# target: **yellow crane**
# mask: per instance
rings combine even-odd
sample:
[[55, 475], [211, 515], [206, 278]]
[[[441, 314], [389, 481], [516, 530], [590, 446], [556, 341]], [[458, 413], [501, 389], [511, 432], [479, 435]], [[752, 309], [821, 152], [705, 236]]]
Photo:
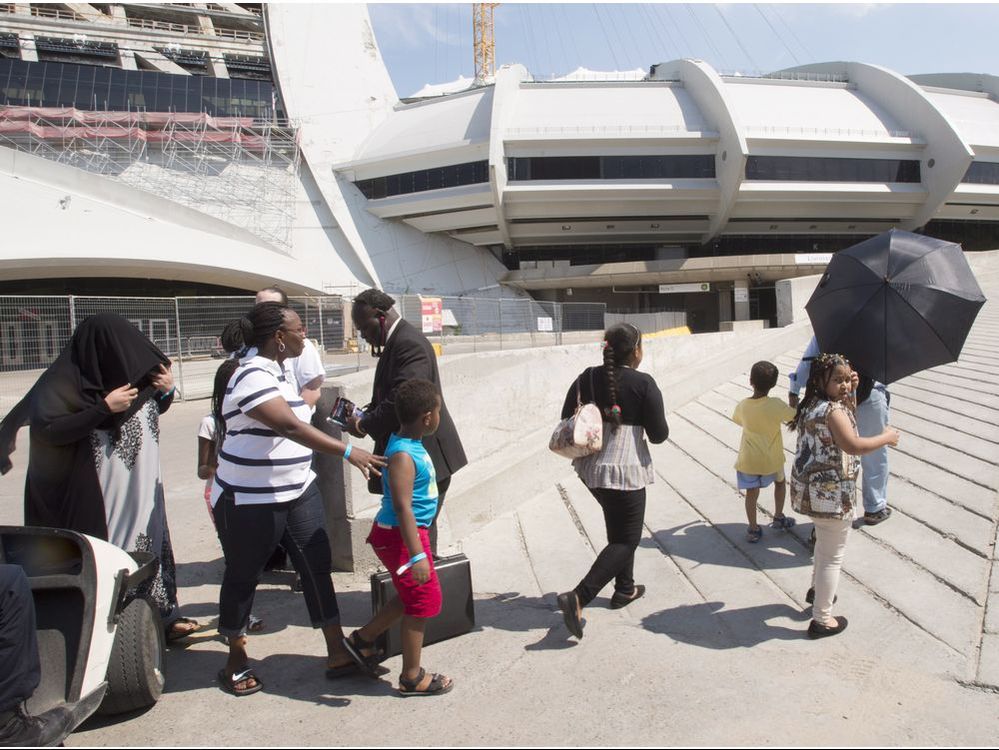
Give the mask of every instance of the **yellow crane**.
[[475, 83], [480, 84], [492, 79], [495, 74], [494, 10], [501, 3], [474, 3], [473, 8], [473, 24]]

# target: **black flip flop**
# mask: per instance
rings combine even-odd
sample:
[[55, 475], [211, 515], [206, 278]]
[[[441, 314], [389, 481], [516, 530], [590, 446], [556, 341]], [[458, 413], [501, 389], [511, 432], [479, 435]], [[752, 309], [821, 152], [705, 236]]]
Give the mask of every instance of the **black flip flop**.
[[[169, 643], [177, 642], [193, 635], [201, 630], [202, 625], [193, 619], [185, 617], [179, 617], [168, 625], [165, 629], [165, 640]], [[179, 632], [173, 631], [173, 626], [179, 623], [196, 626], [190, 630], [186, 630]]]

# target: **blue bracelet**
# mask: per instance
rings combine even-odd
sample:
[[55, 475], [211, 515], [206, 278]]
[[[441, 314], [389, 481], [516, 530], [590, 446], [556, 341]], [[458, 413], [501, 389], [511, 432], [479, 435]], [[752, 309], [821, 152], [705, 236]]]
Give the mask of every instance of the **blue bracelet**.
[[343, 455], [343, 459], [346, 460], [348, 459], [352, 451], [352, 444], [348, 443], [344, 453]]
[[176, 391], [176, 384], [168, 392], [164, 393], [157, 393], [157, 400], [161, 400], [170, 396]]
[[407, 563], [398, 568], [397, 575], [401, 575], [411, 568], [414, 565], [418, 562], [427, 558], [426, 552], [422, 552], [417, 555], [413, 556]]

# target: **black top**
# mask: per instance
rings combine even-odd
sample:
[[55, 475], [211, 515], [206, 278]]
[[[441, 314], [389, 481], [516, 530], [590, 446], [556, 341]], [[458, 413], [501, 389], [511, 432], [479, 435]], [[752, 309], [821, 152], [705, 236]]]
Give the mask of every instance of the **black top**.
[[[372, 402], [364, 408], [365, 414], [359, 426], [375, 440], [374, 454], [383, 455], [390, 435], [400, 427], [395, 410], [394, 396], [397, 388], [405, 381], [415, 378], [426, 379], [441, 389], [440, 380], [435, 353], [431, 344], [423, 334], [405, 320], [401, 320], [381, 353], [374, 376]], [[422, 442], [433, 462], [438, 482], [442, 482], [468, 463], [467, 458], [442, 394], [442, 401], [440, 425], [435, 433], [424, 437]], [[368, 483], [369, 492], [380, 495], [383, 491], [381, 477], [372, 475]]]
[[[622, 423], [628, 425], [642, 425], [650, 442], [657, 444], [664, 442], [668, 437], [669, 433], [661, 391], [651, 375], [625, 367], [618, 367], [616, 371], [618, 403], [622, 412]], [[602, 365], [584, 370], [570, 386], [565, 399], [561, 419], [571, 417], [577, 407], [577, 395], [576, 382], [580, 383], [582, 403], [594, 402], [603, 410], [612, 406], [608, 391], [606, 373]]]

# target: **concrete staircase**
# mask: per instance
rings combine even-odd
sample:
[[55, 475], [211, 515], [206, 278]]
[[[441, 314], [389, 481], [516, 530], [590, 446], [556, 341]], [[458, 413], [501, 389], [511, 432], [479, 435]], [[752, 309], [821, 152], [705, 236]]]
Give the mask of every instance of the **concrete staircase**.
[[[999, 495], [999, 303], [984, 307], [959, 362], [910, 377], [892, 387], [891, 420], [904, 436], [890, 457], [889, 501], [896, 513], [878, 527], [857, 526], [849, 541], [836, 611], [851, 617], [850, 631], [832, 651], [851, 649], [850, 667], [844, 660], [839, 668], [945, 676], [966, 685], [999, 688], [999, 573], [994, 572]], [[649, 586], [647, 597], [624, 611], [606, 609], [608, 591], [584, 612], [591, 632], [638, 625], [682, 642], [717, 649], [754, 647], [754, 654], [795, 652], [810, 642], [802, 637], [810, 615], [803, 598], [810, 581], [811, 561], [807, 540], [812, 525], [805, 517], [788, 533], [766, 528], [761, 544], [746, 543], [744, 514], [733, 467], [741, 433], [729, 417], [737, 401], [750, 395], [747, 363], [741, 374], [706, 391], [670, 414], [671, 440], [652, 449], [658, 480], [648, 489], [647, 533], [636, 558], [636, 578]], [[547, 472], [543, 488], [532, 487], [524, 503], [516, 470], [505, 475], [511, 497], [509, 510], [479, 529], [466, 524], [451, 536], [473, 561], [477, 592], [512, 610], [528, 606], [548, 629], [538, 648], [564, 643], [567, 637], [553, 595], [574, 586], [606, 541], [601, 510], [564, 460], [534, 456]], [[800, 356], [803, 344], [775, 357], [784, 382]], [[762, 493], [763, 522], [772, 510], [772, 494]], [[785, 434], [785, 450], [793, 457], [795, 435]], [[999, 283], [993, 278], [985, 294], [999, 297]], [[786, 398], [782, 386], [771, 395]]]

